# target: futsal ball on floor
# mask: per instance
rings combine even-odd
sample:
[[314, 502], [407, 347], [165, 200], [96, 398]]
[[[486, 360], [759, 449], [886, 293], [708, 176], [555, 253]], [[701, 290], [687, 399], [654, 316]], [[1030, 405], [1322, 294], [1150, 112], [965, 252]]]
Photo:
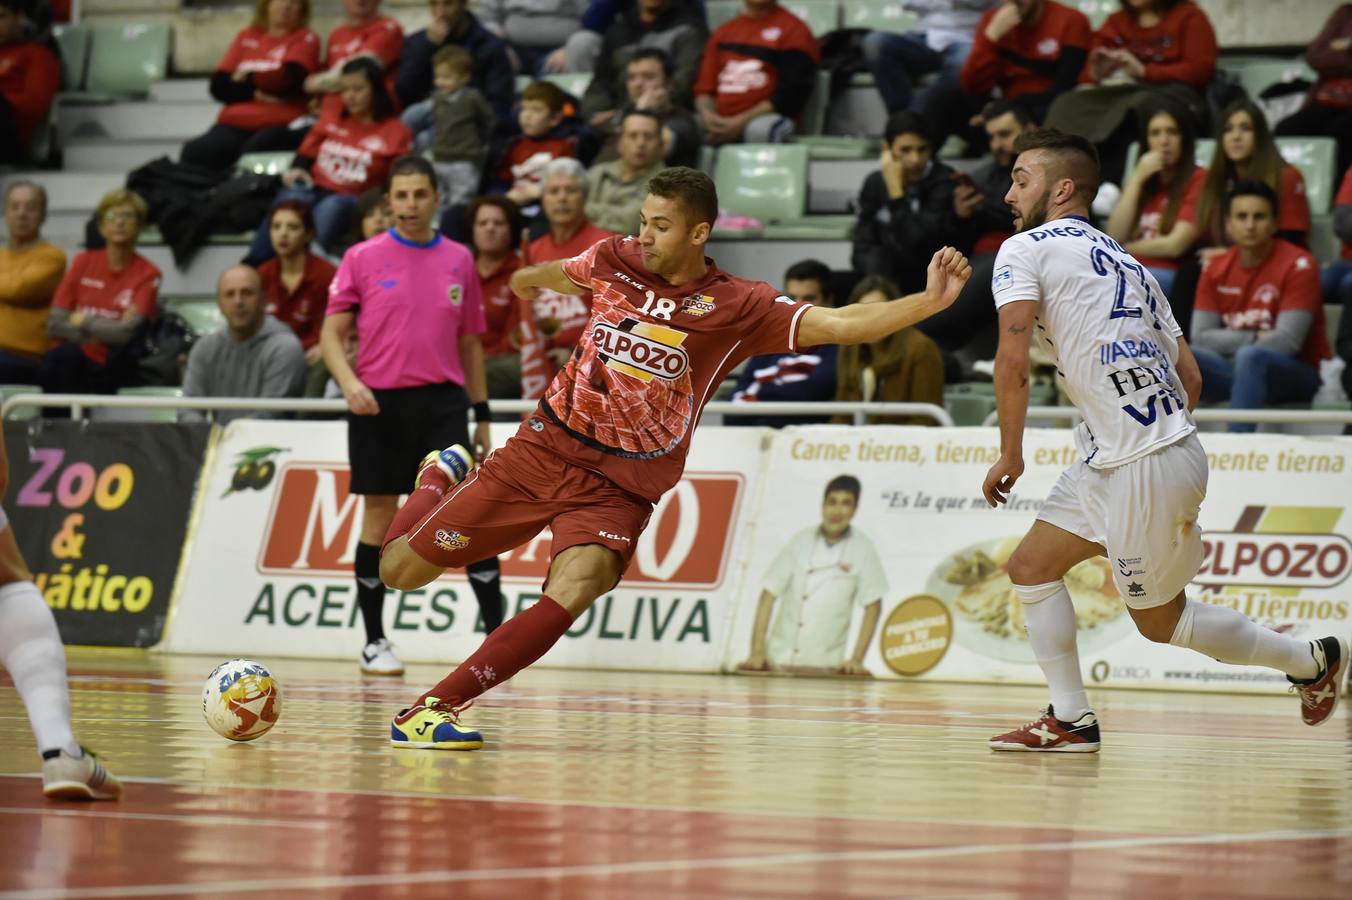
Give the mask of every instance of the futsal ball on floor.
[[245, 742], [261, 737], [275, 725], [280, 714], [281, 702], [279, 685], [269, 670], [259, 662], [246, 659], [232, 659], [217, 666], [206, 679], [202, 694], [203, 715], [208, 725], [218, 734], [233, 741]]

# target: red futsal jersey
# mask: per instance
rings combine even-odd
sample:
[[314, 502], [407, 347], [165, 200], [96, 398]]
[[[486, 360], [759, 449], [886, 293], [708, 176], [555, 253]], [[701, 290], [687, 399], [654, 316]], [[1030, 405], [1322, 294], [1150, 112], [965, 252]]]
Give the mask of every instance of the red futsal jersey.
[[[253, 85], [258, 91], [274, 94], [284, 66], [295, 63], [311, 74], [319, 69], [320, 47], [318, 36], [308, 28], [300, 28], [281, 36], [270, 35], [266, 29], [250, 26], [238, 34], [217, 67], [218, 71], [233, 73], [242, 69], [253, 74]], [[245, 101], [224, 106], [217, 121], [223, 125], [250, 130], [284, 126], [306, 113], [307, 103], [303, 94], [281, 97], [283, 102]]]
[[592, 289], [592, 314], [578, 350], [549, 386], [534, 418], [523, 424], [516, 437], [544, 446], [573, 465], [596, 472], [630, 494], [655, 502], [680, 479], [694, 426], [717, 385], [741, 360], [757, 354], [796, 351], [799, 325], [811, 304], [794, 301], [769, 285], [728, 275], [710, 261], [704, 277], [676, 288], [644, 268], [639, 243], [632, 237], [613, 237], [596, 244], [564, 264], [564, 272], [576, 285]]
[[[377, 58], [386, 72], [386, 86], [391, 98], [398, 102], [394, 82], [404, 40], [402, 29], [395, 19], [387, 17], [378, 17], [360, 26], [340, 24], [331, 31], [328, 38], [325, 68], [329, 70], [359, 55], [366, 54]], [[324, 115], [338, 116], [342, 111], [341, 97], [337, 91], [326, 95], [323, 99], [322, 111]]]
[[[108, 265], [106, 248], [81, 252], [73, 260], [56, 292], [51, 305], [92, 318], [120, 319], [131, 309], [148, 318], [154, 318], [157, 308], [157, 295], [162, 273], [143, 256], [134, 254], [128, 265], [115, 273]], [[96, 364], [105, 365], [108, 358], [108, 347], [99, 341], [81, 344], [82, 353]]]
[[373, 187], [384, 187], [390, 166], [396, 158], [412, 152], [412, 137], [408, 129], [395, 115], [380, 122], [365, 123], [353, 118], [336, 118], [325, 115], [311, 128], [298, 151], [299, 156], [314, 160], [311, 174], [316, 186], [338, 193], [358, 195]]
[[1195, 310], [1218, 312], [1227, 329], [1267, 331], [1272, 329], [1282, 312], [1294, 310], [1309, 311], [1315, 316], [1298, 356], [1317, 370], [1321, 361], [1330, 357], [1321, 293], [1319, 268], [1310, 252], [1278, 238], [1267, 257], [1251, 269], [1242, 265], [1240, 248], [1234, 247], [1210, 261], [1202, 275], [1197, 289]]

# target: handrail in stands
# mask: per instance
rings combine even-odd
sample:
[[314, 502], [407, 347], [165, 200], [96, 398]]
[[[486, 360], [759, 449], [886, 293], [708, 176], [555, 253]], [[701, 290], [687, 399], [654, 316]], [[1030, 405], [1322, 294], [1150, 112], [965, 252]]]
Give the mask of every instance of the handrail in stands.
[[[208, 412], [240, 410], [278, 412], [343, 413], [348, 409], [345, 401], [337, 399], [248, 398], [166, 397], [77, 394], [22, 393], [8, 396], [0, 407], [0, 418], [8, 418], [13, 410], [22, 407], [69, 408], [74, 418], [82, 418], [86, 409], [101, 408], [194, 410]], [[942, 406], [925, 403], [799, 402], [754, 403], [711, 402], [705, 409], [706, 413], [729, 416], [746, 416], [853, 415], [856, 424], [862, 425], [867, 416], [925, 416], [946, 427], [953, 427], [956, 423]], [[495, 412], [523, 414], [536, 409], [535, 401], [494, 400], [492, 405]]]
[[[1227, 408], [1206, 408], [1193, 411], [1192, 416], [1196, 422], [1249, 422], [1261, 424], [1313, 424], [1326, 423], [1352, 425], [1352, 411], [1346, 410], [1233, 409]], [[1068, 420], [1073, 424], [1078, 423], [1082, 417], [1076, 408], [1071, 406], [1029, 406], [1027, 420]], [[982, 423], [986, 427], [998, 425], [998, 412], [992, 411]]]

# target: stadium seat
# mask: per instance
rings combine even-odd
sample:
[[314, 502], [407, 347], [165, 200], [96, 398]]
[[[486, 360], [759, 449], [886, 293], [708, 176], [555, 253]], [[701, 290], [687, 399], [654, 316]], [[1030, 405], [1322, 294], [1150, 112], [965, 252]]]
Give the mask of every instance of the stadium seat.
[[1084, 13], [1088, 18], [1093, 29], [1098, 29], [1110, 14], [1117, 11], [1121, 8], [1118, 0], [1072, 0], [1068, 4]]
[[[170, 422], [177, 422], [178, 411], [172, 408], [163, 409], [95, 408], [88, 411], [90, 418], [99, 421]], [[180, 387], [125, 387], [118, 390], [118, 396], [145, 397], [183, 397]]]
[[1270, 86], [1289, 81], [1298, 80], [1317, 81], [1318, 75], [1302, 58], [1279, 59], [1265, 58], [1222, 58], [1220, 67], [1231, 74], [1250, 97], [1256, 99]]
[[1300, 170], [1304, 178], [1307, 197], [1312, 215], [1319, 215], [1329, 212], [1340, 172], [1336, 172], [1337, 147], [1335, 139], [1327, 137], [1280, 137], [1276, 139], [1279, 151], [1286, 161]]
[[110, 102], [119, 97], [142, 97], [149, 94], [151, 83], [166, 78], [171, 46], [171, 30], [169, 24], [101, 24], [93, 26], [85, 94], [75, 95], [74, 99], [87, 102]]
[[55, 25], [53, 33], [59, 47], [63, 68], [62, 89], [66, 91], [78, 91], [83, 88], [88, 63], [91, 35], [88, 27], [75, 24]]
[[1338, 260], [1341, 253], [1341, 243], [1333, 228], [1333, 216], [1327, 212], [1320, 214], [1312, 214], [1311, 221], [1311, 230], [1308, 241], [1309, 248], [1322, 267]]
[[726, 22], [739, 15], [743, 8], [742, 0], [707, 0], [705, 5], [708, 24], [711, 31]]
[[224, 326], [224, 320], [220, 313], [216, 300], [212, 297], [180, 297], [163, 299], [162, 305], [165, 310], [180, 315], [199, 336], [209, 334], [218, 330]]
[[295, 156], [294, 152], [286, 151], [279, 152], [268, 152], [252, 153], [241, 155], [236, 165], [236, 171], [243, 173], [270, 175], [281, 175], [286, 172]]
[[[22, 394], [42, 393], [41, 387], [36, 385], [20, 384], [0, 384], [0, 405], [11, 396]], [[36, 418], [40, 411], [38, 407], [27, 406], [16, 408], [14, 412], [5, 417], [6, 421], [30, 420]]]
[[840, 7], [835, 0], [789, 0], [781, 3], [783, 7], [806, 23], [814, 36], [819, 38], [840, 28]]
[[554, 73], [543, 76], [545, 80], [553, 83], [572, 96], [580, 100], [585, 92], [592, 78], [592, 72], [569, 72], [567, 73]]
[[900, 0], [891, 0], [891, 2], [868, 2], [850, 2], [843, 10], [843, 28], [860, 29], [893, 33], [905, 33], [914, 29], [919, 16], [906, 10]]
[[763, 228], [740, 231], [717, 230], [718, 238], [763, 237], [768, 239], [837, 240], [848, 238], [854, 226], [854, 216], [806, 216], [808, 148], [802, 145], [764, 144], [726, 145], [719, 150], [715, 170], [715, 179], [721, 207], [734, 215], [752, 217], [763, 223]]
[[961, 384], [944, 387], [944, 406], [958, 426], [981, 426], [989, 414], [995, 410], [996, 404], [994, 394], [967, 390], [972, 385]]
[[813, 135], [799, 136], [796, 143], [808, 147], [810, 160], [864, 160], [877, 158], [881, 148], [880, 139], [835, 135]]

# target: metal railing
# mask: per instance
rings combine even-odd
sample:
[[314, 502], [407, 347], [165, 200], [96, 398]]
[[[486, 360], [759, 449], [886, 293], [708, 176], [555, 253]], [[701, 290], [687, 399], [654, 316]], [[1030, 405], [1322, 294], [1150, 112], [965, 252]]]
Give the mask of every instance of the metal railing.
[[[1204, 408], [1196, 410], [1192, 413], [1194, 420], [1200, 423], [1217, 422], [1239, 422], [1263, 424], [1352, 424], [1352, 410], [1304, 410]], [[1072, 425], [1077, 424], [1083, 418], [1073, 406], [1033, 406], [1028, 408], [1027, 421], [1068, 421]], [[998, 425], [998, 413], [993, 411], [984, 420], [983, 425], [988, 427]]]
[[[344, 413], [348, 405], [341, 399], [243, 398], [172, 397], [120, 395], [23, 393], [6, 397], [0, 407], [0, 418], [9, 418], [14, 410], [22, 408], [69, 408], [73, 418], [82, 418], [89, 409], [190, 410], [211, 413], [223, 411], [326, 413]], [[744, 403], [710, 402], [705, 409], [705, 414], [729, 416], [828, 416], [851, 415], [856, 425], [865, 425], [868, 418], [879, 416], [924, 416], [947, 428], [956, 425], [944, 407], [926, 403], [805, 402]], [[494, 400], [492, 404], [494, 412], [521, 414], [530, 412], [537, 407], [534, 401]]]

